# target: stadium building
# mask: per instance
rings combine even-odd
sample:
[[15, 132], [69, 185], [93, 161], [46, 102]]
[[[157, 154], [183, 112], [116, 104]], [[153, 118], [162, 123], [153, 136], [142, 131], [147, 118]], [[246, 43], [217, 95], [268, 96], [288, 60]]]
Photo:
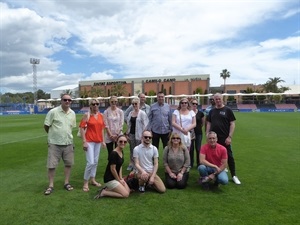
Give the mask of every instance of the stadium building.
[[159, 92], [163, 92], [167, 95], [179, 95], [183, 94], [187, 95], [198, 94], [206, 94], [211, 92], [209, 91], [210, 85], [209, 83], [210, 77], [207, 73], [202, 75], [192, 75], [170, 76], [151, 77], [135, 78], [120, 79], [106, 80], [101, 80], [79, 81], [79, 96], [81, 97], [106, 96], [111, 96], [111, 93], [115, 93], [118, 88], [122, 87], [122, 96], [132, 96], [137, 95], [142, 92], [148, 95], [155, 95]]

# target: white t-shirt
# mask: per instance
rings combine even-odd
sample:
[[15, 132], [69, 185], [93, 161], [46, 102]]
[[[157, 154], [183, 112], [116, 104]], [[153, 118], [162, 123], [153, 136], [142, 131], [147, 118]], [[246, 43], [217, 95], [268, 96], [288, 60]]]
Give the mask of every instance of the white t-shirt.
[[[193, 120], [193, 116], [194, 118], [196, 114], [195, 113], [193, 110], [190, 110], [188, 114], [186, 115], [181, 114], [181, 116], [179, 110], [175, 110], [173, 113], [176, 117], [176, 124], [180, 125], [181, 126], [185, 129], [189, 128], [191, 125]], [[180, 134], [182, 132], [178, 130], [174, 127], [173, 128], [173, 132], [176, 133]], [[180, 115], [181, 117], [181, 124], [180, 121]]]
[[142, 143], [134, 148], [133, 152], [133, 156], [134, 158], [138, 158], [140, 166], [147, 172], [152, 174], [154, 166], [153, 163], [153, 158], [158, 158], [159, 156], [159, 154], [157, 148], [151, 144], [147, 147]]

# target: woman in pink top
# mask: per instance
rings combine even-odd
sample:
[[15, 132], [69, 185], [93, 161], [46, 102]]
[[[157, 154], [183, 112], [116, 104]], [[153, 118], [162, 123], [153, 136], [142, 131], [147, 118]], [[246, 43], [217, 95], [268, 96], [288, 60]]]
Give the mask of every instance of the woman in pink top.
[[88, 193], [89, 189], [89, 179], [91, 184], [92, 185], [98, 187], [102, 186], [95, 179], [97, 168], [100, 152], [101, 144], [103, 148], [107, 146], [104, 141], [104, 133], [105, 125], [103, 115], [99, 111], [99, 101], [96, 99], [91, 99], [90, 102], [90, 111], [84, 115], [79, 125], [82, 138], [83, 142], [83, 149], [86, 154], [86, 158], [87, 162], [84, 174], [84, 180], [83, 191]]
[[117, 106], [118, 100], [116, 96], [111, 96], [110, 101], [110, 105], [104, 112], [104, 118], [106, 126], [105, 141], [107, 147], [108, 153], [108, 158], [109, 160], [109, 155], [117, 145], [117, 140], [118, 136], [123, 134], [124, 115], [123, 111], [119, 108]]

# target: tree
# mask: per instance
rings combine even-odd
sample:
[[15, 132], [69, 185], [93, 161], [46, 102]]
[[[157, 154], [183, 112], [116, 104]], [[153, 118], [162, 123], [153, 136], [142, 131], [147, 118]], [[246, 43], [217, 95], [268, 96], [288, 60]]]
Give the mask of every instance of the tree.
[[222, 72], [221, 74], [220, 72], [220, 77], [224, 79], [224, 93], [226, 93], [226, 79], [230, 77], [230, 73], [227, 69], [223, 69]]
[[[149, 90], [148, 95], [149, 96], [155, 96], [156, 94], [157, 93], [153, 90]], [[153, 103], [153, 98], [147, 98], [146, 101], [146, 103], [150, 105], [151, 104]]]
[[127, 91], [124, 85], [122, 84], [117, 84], [113, 86], [112, 85], [111, 91], [111, 95], [120, 96], [125, 96], [127, 92]]
[[63, 91], [61, 95], [62, 98], [62, 95], [66, 94], [72, 97], [73, 97], [73, 92], [69, 89], [67, 89]]
[[268, 92], [279, 93], [279, 89], [277, 85], [282, 82], [286, 82], [279, 77], [274, 77], [276, 78], [269, 78], [269, 79], [264, 85], [263, 83], [263, 87], [264, 91], [268, 93]]
[[37, 89], [37, 99], [49, 99], [50, 98], [50, 94], [45, 93], [43, 90], [39, 89], [38, 91]]
[[[269, 80], [264, 84], [263, 85], [263, 89], [266, 93], [270, 92], [277, 93], [282, 93], [288, 90], [290, 90], [290, 88], [282, 86], [280, 87], [278, 87], [278, 84], [285, 81], [283, 80], [279, 77], [275, 77], [273, 78], [269, 78]], [[266, 98], [270, 101], [275, 100], [276, 102], [280, 102], [282, 100], [282, 96], [277, 96], [275, 99], [275, 96], [270, 96]]]
[[103, 97], [104, 95], [104, 91], [105, 93], [104, 89], [100, 88], [95, 88], [93, 87], [90, 92], [91, 97]]

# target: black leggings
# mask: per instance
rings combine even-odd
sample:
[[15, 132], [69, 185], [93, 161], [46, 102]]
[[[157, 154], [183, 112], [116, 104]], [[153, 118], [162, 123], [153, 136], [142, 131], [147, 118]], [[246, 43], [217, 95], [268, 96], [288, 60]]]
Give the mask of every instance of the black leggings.
[[187, 186], [187, 182], [189, 177], [189, 173], [187, 172], [185, 173], [184, 173], [181, 181], [177, 181], [177, 180], [170, 177], [168, 173], [165, 173], [165, 184], [167, 188], [172, 189], [174, 188], [183, 189]]
[[117, 143], [115, 142], [109, 142], [111, 143], [106, 143], [106, 145], [108, 153], [108, 160], [109, 158], [110, 153], [114, 150], [113, 149], [117, 147]]

